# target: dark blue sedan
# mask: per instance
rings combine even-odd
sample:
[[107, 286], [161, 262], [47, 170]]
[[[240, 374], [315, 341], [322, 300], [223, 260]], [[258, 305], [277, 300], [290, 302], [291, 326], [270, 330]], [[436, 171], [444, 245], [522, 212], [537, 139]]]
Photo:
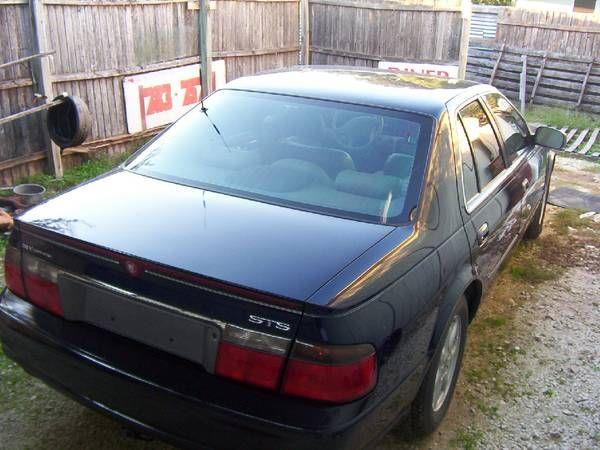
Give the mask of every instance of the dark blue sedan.
[[238, 79], [210, 96], [115, 170], [33, 208], [18, 217], [5, 255], [7, 288], [0, 299], [0, 337], [6, 354], [35, 376], [77, 400], [145, 432], [186, 447], [278, 449], [364, 448], [405, 416], [420, 435], [434, 431], [449, 407], [460, 366], [469, 322], [477, 312], [482, 295], [511, 249], [524, 236], [535, 239], [541, 232], [554, 155], [549, 149], [563, 146], [563, 133], [541, 126], [533, 135], [518, 111], [492, 86], [369, 70], [307, 67]]

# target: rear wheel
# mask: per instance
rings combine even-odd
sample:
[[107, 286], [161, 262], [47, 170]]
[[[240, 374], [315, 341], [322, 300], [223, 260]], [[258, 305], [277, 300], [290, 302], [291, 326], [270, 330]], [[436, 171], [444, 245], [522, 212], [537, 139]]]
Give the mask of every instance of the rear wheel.
[[431, 365], [426, 374], [418, 394], [413, 403], [411, 410], [411, 423], [414, 434], [425, 435], [434, 431], [442, 421], [445, 415], [452, 398], [459, 372], [465, 346], [468, 320], [468, 309], [466, 299], [462, 295], [449, 316], [445, 325], [445, 329], [434, 355]]

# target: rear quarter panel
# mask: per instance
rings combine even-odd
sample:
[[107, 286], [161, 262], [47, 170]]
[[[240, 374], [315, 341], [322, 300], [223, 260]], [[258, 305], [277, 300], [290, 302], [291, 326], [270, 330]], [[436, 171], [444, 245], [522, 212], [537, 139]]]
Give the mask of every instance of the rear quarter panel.
[[[417, 221], [409, 227], [399, 227], [362, 256], [362, 261], [355, 261], [354, 268], [363, 267], [350, 285], [341, 290], [326, 304], [326, 296], [319, 297], [319, 291], [311, 298], [299, 327], [297, 338], [305, 341], [335, 344], [370, 343], [377, 349], [378, 363], [378, 382], [374, 392], [363, 400], [363, 412], [383, 402], [384, 406], [380, 411], [378, 423], [383, 427], [391, 422], [414, 399], [433, 350], [432, 336], [436, 327], [440, 305], [449, 300], [445, 297], [465, 267], [470, 275], [470, 252], [459, 209], [451, 136], [446, 115], [441, 118], [432, 148]], [[377, 260], [364, 270], [365, 262], [371, 258]], [[330, 293], [336, 280], [323, 290]], [[339, 275], [340, 280], [348, 277], [348, 273]]]

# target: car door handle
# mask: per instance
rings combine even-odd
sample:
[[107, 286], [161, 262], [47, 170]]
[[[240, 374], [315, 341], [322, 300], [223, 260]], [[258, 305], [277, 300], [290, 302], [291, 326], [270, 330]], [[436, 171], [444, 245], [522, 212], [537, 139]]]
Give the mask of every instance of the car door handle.
[[529, 181], [526, 177], [522, 182], [522, 187], [524, 192], [526, 192], [529, 186]]
[[489, 227], [487, 222], [485, 223], [484, 223], [478, 228], [477, 233], [477, 237], [479, 244], [481, 246], [489, 234]]

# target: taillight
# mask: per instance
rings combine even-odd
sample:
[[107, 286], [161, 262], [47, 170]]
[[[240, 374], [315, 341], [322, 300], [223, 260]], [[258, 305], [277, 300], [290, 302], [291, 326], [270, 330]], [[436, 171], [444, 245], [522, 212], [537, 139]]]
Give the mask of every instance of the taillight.
[[6, 249], [5, 258], [5, 278], [8, 289], [18, 296], [22, 297], [26, 297], [23, 281], [21, 266], [21, 250], [17, 247], [14, 246], [9, 243]]
[[223, 338], [219, 345], [215, 370], [216, 374], [244, 383], [273, 390], [278, 387], [290, 340], [267, 334], [241, 328], [231, 325], [227, 325], [224, 331]]
[[63, 316], [64, 314], [60, 301], [60, 297], [58, 283], [58, 269], [53, 265], [41, 259], [24, 252], [22, 257], [23, 259], [23, 277], [27, 298], [31, 303], [56, 315]]
[[342, 346], [315, 345], [299, 342], [295, 342], [285, 373], [282, 388], [283, 393], [290, 395], [333, 403], [341, 403], [353, 401], [363, 396], [372, 390], [376, 383], [377, 367], [374, 348], [367, 344]]

